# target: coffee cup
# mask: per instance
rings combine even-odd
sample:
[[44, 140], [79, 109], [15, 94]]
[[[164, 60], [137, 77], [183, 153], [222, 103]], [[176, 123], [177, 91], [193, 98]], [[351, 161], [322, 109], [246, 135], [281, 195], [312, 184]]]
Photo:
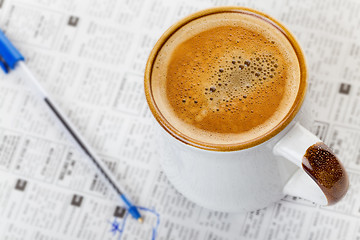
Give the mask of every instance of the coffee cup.
[[166, 175], [175, 188], [190, 200], [204, 207], [215, 210], [229, 212], [246, 212], [266, 207], [287, 195], [297, 196], [322, 205], [336, 204], [346, 193], [349, 185], [348, 176], [343, 166], [331, 149], [302, 125], [308, 114], [302, 108], [307, 86], [307, 71], [304, 54], [295, 38], [280, 22], [261, 12], [243, 7], [217, 7], [195, 13], [181, 20], [169, 28], [160, 38], [151, 52], [145, 69], [145, 94], [150, 109], [154, 117], [158, 136], [157, 147], [161, 157], [161, 164]]

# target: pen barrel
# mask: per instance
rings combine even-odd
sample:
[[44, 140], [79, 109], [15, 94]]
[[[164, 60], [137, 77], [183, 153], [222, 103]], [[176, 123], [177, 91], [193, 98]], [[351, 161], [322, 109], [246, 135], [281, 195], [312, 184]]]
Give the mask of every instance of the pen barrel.
[[26, 65], [23, 61], [19, 61], [16, 65], [16, 74], [22, 79], [23, 79], [25, 84], [37, 95], [43, 99], [48, 98], [46, 91], [43, 88], [38, 81], [33, 75]]
[[112, 187], [118, 195], [123, 195], [123, 192], [119, 186], [117, 185], [116, 180], [106, 165], [97, 155], [92, 149], [89, 145], [82, 137], [80, 134], [68, 119], [64, 113], [56, 105], [49, 97], [44, 99], [48, 106], [56, 116], [56, 118], [63, 126], [67, 130], [66, 132], [68, 133], [79, 148], [82, 151], [87, 155], [94, 164], [96, 168], [100, 173], [99, 175], [103, 177], [107, 182], [109, 182]]
[[[115, 178], [106, 165], [97, 155], [90, 146], [83, 138], [76, 128], [62, 111], [41, 86], [38, 81], [33, 75], [24, 62], [20, 61], [17, 65], [17, 72], [22, 79], [25, 79], [29, 86], [31, 86], [32, 90], [44, 100], [46, 104], [53, 114], [55, 119], [63, 126], [65, 130], [74, 142], [79, 148], [83, 152], [89, 157], [96, 167], [96, 168], [100, 173], [99, 175], [103, 177], [111, 186], [118, 196], [123, 196], [124, 192], [118, 184]], [[124, 203], [128, 206], [129, 203], [127, 199]]]

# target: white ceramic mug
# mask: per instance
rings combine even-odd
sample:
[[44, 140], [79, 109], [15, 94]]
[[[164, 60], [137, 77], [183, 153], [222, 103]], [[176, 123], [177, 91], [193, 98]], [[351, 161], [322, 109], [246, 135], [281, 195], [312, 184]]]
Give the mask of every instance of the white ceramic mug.
[[[305, 96], [307, 75], [304, 56], [297, 42], [293, 36], [284, 26], [274, 19], [260, 12], [250, 9], [238, 7], [221, 7], [209, 9], [193, 14], [173, 25], [170, 29], [166, 31], [156, 44], [150, 55], [145, 72], [145, 93], [150, 108], [158, 124], [158, 149], [161, 154], [161, 164], [168, 178], [178, 191], [186, 197], [197, 204], [210, 209], [228, 212], [243, 212], [263, 208], [279, 200], [288, 194], [310, 200], [321, 205], [327, 205], [336, 203], [346, 194], [349, 184], [346, 171], [331, 150], [316, 137], [299, 123], [307, 119], [305, 110], [301, 106]], [[163, 117], [154, 100], [151, 87], [151, 76], [153, 64], [157, 54], [170, 36], [181, 27], [195, 19], [220, 12], [233, 12], [256, 15], [281, 29], [293, 46], [298, 58], [301, 71], [301, 82], [302, 86], [292, 109], [273, 131], [253, 142], [223, 147], [211, 147], [188, 139], [179, 132]]]

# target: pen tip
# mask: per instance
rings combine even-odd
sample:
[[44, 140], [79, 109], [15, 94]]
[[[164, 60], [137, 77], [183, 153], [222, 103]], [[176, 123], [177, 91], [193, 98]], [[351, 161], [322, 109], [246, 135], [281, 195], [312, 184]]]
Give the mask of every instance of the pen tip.
[[139, 223], [143, 223], [143, 217], [142, 219], [141, 217], [137, 219]]

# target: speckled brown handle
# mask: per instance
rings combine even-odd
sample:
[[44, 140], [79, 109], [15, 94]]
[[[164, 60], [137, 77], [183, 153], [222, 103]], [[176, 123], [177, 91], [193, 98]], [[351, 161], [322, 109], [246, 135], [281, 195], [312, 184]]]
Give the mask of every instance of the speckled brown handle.
[[349, 181], [348, 176], [343, 166], [331, 149], [328, 146], [321, 142], [318, 142], [308, 148], [303, 158], [302, 166], [304, 170], [318, 185], [324, 193], [328, 201], [328, 205], [336, 204], [346, 193], [348, 189], [349, 185]]

